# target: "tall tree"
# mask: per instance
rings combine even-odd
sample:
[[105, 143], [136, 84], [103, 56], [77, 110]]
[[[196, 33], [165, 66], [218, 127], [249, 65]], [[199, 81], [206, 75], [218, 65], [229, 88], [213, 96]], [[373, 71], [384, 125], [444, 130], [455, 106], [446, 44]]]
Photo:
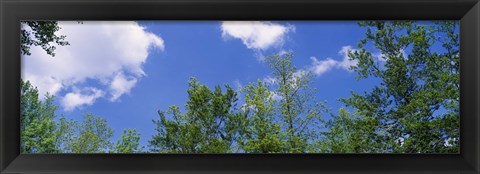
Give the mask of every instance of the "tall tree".
[[73, 152], [73, 144], [78, 136], [77, 137], [76, 133], [78, 126], [78, 122], [77, 122], [73, 120], [69, 120], [62, 115], [57, 122], [57, 128], [55, 132], [56, 140], [56, 145], [58, 149], [59, 153], [69, 153]]
[[112, 144], [109, 140], [113, 135], [113, 131], [107, 124], [107, 119], [97, 116], [92, 115], [94, 114], [85, 114], [83, 122], [76, 127], [76, 134], [74, 139], [71, 145], [72, 153], [103, 153], [107, 151], [112, 148]]
[[243, 128], [246, 130], [244, 141], [240, 142], [242, 148], [245, 152], [260, 153], [277, 153], [286, 151], [285, 135], [281, 129], [281, 124], [278, 123], [278, 117], [275, 108], [275, 103], [276, 103], [273, 92], [269, 90], [266, 83], [259, 80], [256, 85], [252, 82], [242, 90], [246, 92], [244, 99], [245, 103], [243, 106], [243, 110], [247, 116], [248, 126]]
[[68, 120], [63, 116], [59, 118], [58, 122], [55, 120], [56, 116], [55, 112], [57, 108], [53, 103], [54, 97], [47, 94], [43, 101], [39, 98], [37, 89], [31, 85], [29, 81], [24, 82], [22, 79], [21, 84], [21, 106], [20, 115], [21, 142], [21, 153], [98, 153], [105, 152], [110, 149], [112, 145], [109, 140], [113, 135], [113, 130], [107, 124], [107, 120], [103, 118], [88, 114], [84, 117], [84, 121], [80, 124], [73, 120]]
[[120, 153], [136, 153], [141, 152], [141, 148], [139, 147], [140, 133], [138, 132], [134, 129], [130, 129], [126, 130], [124, 128], [122, 135], [118, 140], [116, 145], [115, 146], [115, 151], [113, 152]]
[[56, 126], [55, 119], [54, 121], [56, 107], [53, 103], [54, 97], [47, 94], [44, 101], [39, 100], [37, 89], [31, 85], [29, 81], [24, 82], [22, 79], [21, 84], [21, 106], [20, 110], [21, 148], [21, 153], [54, 153], [58, 152], [55, 141], [56, 139], [55, 134]]
[[368, 153], [375, 152], [371, 150], [376, 148], [374, 147], [378, 146], [378, 142], [373, 141], [370, 137], [375, 137], [376, 135], [375, 129], [377, 126], [378, 122], [375, 117], [362, 115], [357, 113], [350, 113], [346, 108], [339, 108], [337, 115], [332, 115], [332, 119], [328, 120], [325, 125], [326, 131], [321, 132], [321, 137], [319, 140], [318, 145], [320, 149], [319, 152], [326, 153]]
[[291, 59], [294, 57], [292, 53], [281, 54], [283, 55], [276, 54], [266, 57], [267, 62], [273, 71], [275, 78], [274, 83], [278, 88], [273, 92], [281, 98], [279, 106], [280, 113], [285, 124], [284, 126], [287, 134], [288, 152], [294, 152], [294, 153], [310, 151], [312, 150], [310, 143], [315, 135], [313, 124], [319, 120], [324, 108], [322, 103], [316, 101], [314, 93], [316, 89], [310, 87], [311, 79], [315, 76], [309, 71], [299, 70], [292, 64]]
[[[207, 86], [203, 85], [193, 78], [189, 79], [188, 100], [185, 106], [186, 113], [182, 114], [179, 107], [175, 106], [171, 106], [166, 112], [160, 111], [158, 113], [161, 119], [153, 121], [157, 128], [158, 134], [153, 136], [150, 145], [153, 151], [158, 152], [200, 153], [222, 153], [229, 152], [235, 136], [235, 125], [232, 121], [235, 114], [232, 113], [237, 99], [235, 91], [227, 85], [224, 94], [220, 86], [216, 86], [213, 92]], [[171, 120], [166, 118], [165, 113], [173, 115]]]
[[66, 36], [64, 35], [56, 35], [55, 33], [61, 29], [58, 25], [57, 21], [22, 21], [21, 36], [21, 55], [31, 55], [30, 48], [32, 46], [38, 46], [42, 47], [42, 49], [46, 51], [46, 53], [52, 56], [56, 56], [54, 52], [56, 48], [53, 44], [54, 43], [61, 46], [69, 45], [69, 43], [65, 40]]
[[[352, 97], [342, 100], [346, 104], [358, 110], [362, 116], [375, 116], [378, 120], [377, 134], [382, 136], [369, 137], [384, 145], [373, 151], [380, 152], [431, 153], [446, 152], [458, 152], [459, 128], [459, 47], [457, 22], [437, 22], [433, 25], [426, 25], [411, 21], [366, 21], [358, 23], [367, 29], [366, 38], [361, 40], [358, 45], [360, 49], [349, 53], [350, 60], [358, 60], [358, 64], [351, 69], [358, 73], [358, 79], [370, 77], [381, 79], [381, 83], [374, 87], [372, 91], [363, 94], [352, 93]], [[377, 49], [367, 50], [368, 45], [372, 45]], [[380, 51], [380, 56], [373, 56], [376, 51]], [[442, 51], [431, 51], [442, 49]]]

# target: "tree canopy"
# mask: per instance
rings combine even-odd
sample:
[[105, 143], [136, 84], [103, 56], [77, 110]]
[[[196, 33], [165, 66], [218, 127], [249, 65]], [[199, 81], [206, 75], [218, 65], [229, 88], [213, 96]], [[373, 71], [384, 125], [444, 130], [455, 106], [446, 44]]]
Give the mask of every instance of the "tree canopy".
[[133, 153], [142, 152], [142, 149], [139, 147], [140, 133], [138, 132], [134, 129], [124, 129], [121, 137], [117, 142], [117, 143], [115, 146], [115, 153]]
[[[206, 85], [202, 85], [194, 78], [189, 79], [188, 99], [185, 105], [186, 113], [183, 114], [178, 106], [171, 106], [166, 112], [158, 111], [160, 119], [153, 121], [157, 128], [158, 134], [153, 136], [150, 144], [154, 152], [169, 152], [192, 153], [197, 153], [201, 152], [208, 153], [222, 153], [229, 152], [235, 137], [235, 125], [233, 117], [236, 115], [233, 109], [237, 100], [236, 93], [230, 86], [226, 85], [226, 91], [222, 92], [221, 86], [216, 86], [212, 92]], [[170, 114], [173, 119], [167, 119], [165, 114]]]
[[[459, 46], [458, 23], [450, 21], [438, 21], [433, 25], [424, 25], [420, 22], [410, 21], [363, 21], [358, 24], [366, 29], [365, 37], [359, 41], [358, 48], [348, 52], [348, 59], [357, 63], [348, 68], [356, 74], [357, 81], [373, 77], [381, 82], [373, 85], [370, 90], [359, 92], [352, 91], [351, 96], [339, 99], [342, 105], [336, 112], [332, 112], [326, 102], [320, 102], [315, 96], [317, 90], [311, 86], [315, 76], [310, 70], [298, 69], [291, 61], [295, 58], [293, 53], [274, 54], [266, 57], [264, 61], [270, 69], [273, 77], [271, 81], [258, 80], [238, 89], [234, 89], [228, 85], [217, 85], [210, 88], [193, 77], [188, 80], [187, 99], [183, 106], [172, 106], [158, 110], [158, 118], [152, 120], [155, 127], [155, 133], [148, 142], [149, 150], [139, 146], [141, 133], [131, 128], [124, 129], [120, 137], [112, 144], [114, 130], [109, 126], [105, 118], [88, 113], [79, 121], [56, 115], [55, 97], [47, 93], [43, 98], [39, 96], [38, 91], [29, 81], [21, 81], [21, 153], [138, 153], [142, 152], [163, 153], [455, 153], [459, 152], [460, 127]], [[68, 45], [64, 36], [54, 35], [59, 28], [56, 22], [21, 22], [31, 27], [31, 30], [22, 30], [22, 54], [30, 54], [29, 50], [30, 46], [40, 46], [49, 54], [54, 56], [55, 47], [49, 44], [54, 42], [60, 45]], [[431, 51], [434, 47], [445, 51]]]
[[[361, 117], [374, 117], [375, 123], [371, 123], [375, 132], [368, 137], [369, 141], [377, 142], [375, 146], [366, 147], [363, 151], [409, 153], [425, 153], [458, 152], [459, 128], [459, 76], [459, 39], [456, 30], [458, 24], [452, 21], [444, 22], [437, 22], [436, 25], [428, 26], [410, 21], [365, 21], [358, 24], [367, 28], [366, 37], [359, 42], [358, 46], [361, 50], [349, 52], [350, 60], [358, 60], [358, 64], [351, 69], [358, 73], [358, 79], [363, 79], [369, 77], [379, 78], [382, 82], [370, 91], [360, 94], [353, 92], [350, 98], [342, 99], [346, 106], [353, 107]], [[381, 54], [375, 58], [373, 51], [366, 48], [368, 44], [373, 45]], [[430, 51], [433, 46], [443, 47], [446, 51], [442, 53]], [[437, 113], [438, 110], [445, 110], [445, 113]]]
[[30, 50], [31, 46], [40, 46], [48, 55], [55, 56], [55, 52], [54, 52], [56, 48], [54, 44], [61, 46], [69, 45], [69, 42], [65, 41], [66, 35], [58, 35], [55, 33], [61, 29], [58, 25], [58, 21], [22, 21], [21, 38], [21, 55], [31, 55]]

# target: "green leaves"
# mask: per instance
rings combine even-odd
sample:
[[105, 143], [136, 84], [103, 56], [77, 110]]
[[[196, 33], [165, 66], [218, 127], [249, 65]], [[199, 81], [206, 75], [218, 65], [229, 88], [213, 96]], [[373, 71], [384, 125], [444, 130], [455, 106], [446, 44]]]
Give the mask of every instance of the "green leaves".
[[[454, 153], [459, 152], [460, 125], [459, 116], [459, 101], [460, 97], [459, 78], [459, 49], [458, 22], [438, 21], [432, 26], [413, 21], [363, 21], [358, 24], [366, 28], [365, 38], [359, 41], [358, 48], [348, 53], [349, 60], [359, 62], [350, 69], [357, 74], [357, 80], [373, 78], [381, 81], [370, 90], [361, 92], [351, 92], [351, 96], [340, 100], [344, 105], [335, 113], [331, 113], [325, 103], [316, 101], [316, 90], [310, 86], [314, 76], [309, 70], [297, 69], [292, 60], [295, 56], [291, 53], [270, 55], [265, 58], [275, 80], [267, 83], [259, 80], [236, 91], [227, 85], [210, 88], [193, 78], [188, 81], [188, 98], [183, 107], [171, 106], [167, 109], [158, 111], [158, 118], [154, 121], [156, 133], [149, 142], [151, 152], [172, 153], [305, 153], [313, 152], [326, 153]], [[56, 121], [54, 97], [47, 94], [44, 101], [39, 99], [38, 90], [28, 82], [21, 81], [21, 153], [140, 153], [144, 147], [139, 147], [140, 133], [133, 129], [124, 129], [121, 137], [115, 143], [109, 142], [114, 133], [104, 118], [87, 113], [81, 122], [69, 120], [62, 116]], [[68, 46], [64, 36], [56, 36], [55, 32], [59, 30], [57, 22], [21, 22], [32, 30], [22, 30], [22, 54], [30, 54], [29, 49], [31, 45], [40, 46], [53, 57], [55, 48], [51, 43]], [[325, 119], [324, 114], [330, 114], [332, 119]]]
[[24, 83], [22, 79], [21, 84], [21, 106], [20, 110], [21, 116], [20, 115], [21, 126], [21, 153], [54, 153], [58, 152], [56, 142], [56, 138], [54, 132], [56, 128], [55, 117], [55, 113], [56, 107], [53, 103], [53, 97], [47, 94], [45, 101], [40, 101], [38, 98], [38, 90], [32, 86], [28, 81]]
[[[56, 21], [22, 21], [21, 40], [21, 55], [30, 55], [30, 48], [33, 44], [33, 46], [38, 46], [42, 47], [42, 49], [46, 51], [46, 53], [52, 56], [56, 56], [54, 52], [56, 48], [52, 43], [62, 46], [69, 45], [69, 43], [65, 40], [66, 36], [62, 35], [58, 36], [54, 33], [61, 29], [60, 28]], [[29, 28], [24, 28], [27, 27]]]
[[361, 114], [357, 113], [350, 113], [346, 108], [340, 108], [337, 115], [332, 115], [332, 119], [326, 122], [326, 126], [325, 128], [329, 131], [322, 132], [322, 137], [319, 142], [321, 150], [321, 152], [334, 153], [366, 153], [377, 152], [380, 148], [378, 144], [372, 139], [378, 136], [376, 129], [378, 122], [375, 117], [369, 116], [365, 116]]
[[315, 96], [315, 89], [309, 87], [309, 86], [314, 75], [309, 71], [301, 70], [297, 70], [290, 60], [294, 57], [292, 53], [285, 53], [287, 54], [280, 55], [276, 54], [266, 57], [266, 61], [272, 70], [275, 77], [275, 84], [277, 87], [272, 93], [280, 97], [278, 109], [277, 113], [280, 113], [281, 126], [283, 131], [286, 132], [287, 152], [292, 152], [297, 153], [311, 151], [309, 142], [315, 137], [315, 130], [311, 127], [314, 122], [319, 120], [325, 109], [322, 103], [316, 101]]
[[[368, 21], [358, 23], [367, 28], [366, 37], [359, 42], [360, 51], [350, 52], [349, 57], [358, 61], [358, 65], [353, 69], [358, 75], [359, 79], [371, 77], [381, 78], [382, 83], [376, 86], [373, 90], [362, 95], [353, 93], [352, 97], [341, 100], [348, 106], [352, 107], [363, 117], [373, 117], [378, 120], [374, 129], [375, 133], [367, 138], [373, 141], [381, 143], [374, 152], [419, 153], [450, 152], [458, 152], [458, 145], [455, 141], [459, 140], [459, 74], [458, 35], [454, 34], [457, 23], [453, 22], [437, 22], [436, 25], [427, 26], [411, 21]], [[372, 56], [377, 48], [386, 59], [382, 66], [375, 64], [376, 60]], [[445, 53], [431, 52], [431, 48], [439, 44], [445, 49]], [[366, 44], [373, 44], [376, 49], [368, 50], [364, 49]], [[340, 122], [330, 127], [334, 128], [340, 126]], [[445, 144], [451, 140], [455, 140], [450, 145]], [[345, 135], [347, 139], [352, 135]]]
[[268, 89], [267, 84], [258, 80], [257, 84], [251, 83], [242, 90], [246, 93], [244, 98], [245, 104], [241, 107], [247, 117], [245, 118], [247, 123], [245, 129], [242, 139], [239, 143], [245, 152], [256, 153], [274, 153], [285, 152], [287, 147], [285, 141], [286, 136], [281, 129], [281, 124], [277, 123], [278, 117], [274, 107], [276, 102], [272, 95], [276, 94]]
[[[172, 106], [165, 112], [159, 111], [160, 120], [153, 120], [158, 134], [153, 136], [149, 142], [153, 152], [159, 152], [196, 153], [223, 153], [230, 152], [232, 144], [236, 135], [236, 124], [232, 122], [235, 116], [234, 109], [235, 102], [237, 101], [236, 94], [232, 88], [227, 85], [224, 93], [220, 86], [216, 86], [214, 91], [210, 90], [207, 86], [200, 84], [196, 79], [192, 78], [189, 81], [189, 88], [187, 92], [189, 94], [189, 98], [185, 107], [187, 112], [183, 115], [178, 106]], [[166, 114], [171, 115], [171, 119], [167, 119]]]
[[25, 82], [21, 81], [21, 114], [20, 118], [21, 122], [21, 153], [101, 153], [106, 152], [113, 147], [109, 140], [113, 135], [113, 130], [107, 124], [107, 119], [89, 114], [85, 115], [83, 122], [79, 123], [72, 120], [67, 120], [64, 116], [60, 117], [58, 122], [54, 120], [56, 119], [55, 111], [57, 108], [53, 103], [54, 97], [47, 94], [45, 100], [41, 101], [38, 96], [38, 90], [31, 85], [29, 81]]
[[84, 116], [84, 121], [75, 129], [77, 133], [71, 145], [72, 147], [72, 153], [102, 153], [107, 152], [112, 147], [112, 143], [108, 140], [113, 136], [113, 131], [107, 124], [107, 120], [101, 117], [95, 116], [92, 114], [88, 114]]
[[124, 129], [121, 137], [117, 142], [117, 143], [115, 146], [115, 153], [137, 153], [141, 152], [141, 150], [139, 146], [140, 135], [139, 131], [138, 133], [135, 129]]
[[261, 153], [283, 153], [287, 152], [296, 153], [318, 151], [312, 143], [316, 135], [312, 125], [319, 120], [325, 109], [323, 104], [315, 101], [314, 89], [308, 87], [313, 75], [306, 71], [297, 71], [290, 61], [294, 55], [289, 53], [284, 55], [270, 55], [266, 60], [273, 70], [276, 79], [272, 86], [259, 80], [255, 83], [251, 83], [239, 91], [244, 94], [241, 108], [236, 108], [237, 92], [227, 85], [223, 93], [221, 86], [216, 86], [213, 91], [205, 85], [200, 84], [196, 79], [191, 78], [189, 82], [188, 97], [185, 107], [185, 113], [181, 112], [179, 107], [173, 105], [166, 111], [159, 111], [160, 120], [153, 120], [157, 133], [149, 142], [153, 152], [184, 153], [217, 153], [238, 152]]

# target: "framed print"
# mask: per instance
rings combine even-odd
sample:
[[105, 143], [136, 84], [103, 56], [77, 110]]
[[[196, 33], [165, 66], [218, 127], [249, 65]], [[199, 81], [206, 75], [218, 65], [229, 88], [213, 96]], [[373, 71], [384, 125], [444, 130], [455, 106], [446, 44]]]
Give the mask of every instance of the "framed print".
[[479, 80], [480, 4], [475, 0], [451, 1], [315, 1], [311, 0], [293, 1], [132, 1], [128, 0], [70, 1], [6, 1], [1, 1], [1, 92], [0, 173], [202, 173], [206, 172], [243, 173], [479, 173]]

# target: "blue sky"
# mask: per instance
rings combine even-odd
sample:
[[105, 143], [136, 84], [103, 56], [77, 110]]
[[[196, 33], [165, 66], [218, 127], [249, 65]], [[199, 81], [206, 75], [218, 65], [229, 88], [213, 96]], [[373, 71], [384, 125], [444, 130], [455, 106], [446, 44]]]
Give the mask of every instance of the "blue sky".
[[210, 87], [217, 85], [229, 84], [235, 88], [259, 80], [267, 80], [271, 75], [271, 71], [263, 60], [264, 56], [274, 53], [293, 52], [295, 56], [293, 63], [298, 69], [310, 71], [316, 74], [312, 84], [317, 90], [317, 99], [328, 101], [327, 106], [334, 111], [343, 106], [337, 99], [349, 97], [352, 90], [358, 92], [369, 91], [372, 87], [380, 82], [376, 79], [355, 80], [355, 73], [345, 68], [356, 63], [346, 59], [346, 51], [355, 49], [358, 41], [364, 37], [365, 28], [360, 27], [353, 21], [296, 22], [292, 21], [254, 22], [187, 21], [177, 22], [170, 21], [102, 22], [87, 21], [82, 24], [75, 22], [59, 22], [61, 29], [58, 33], [65, 34], [71, 45], [63, 47], [58, 46], [53, 58], [37, 47], [32, 48], [32, 56], [22, 56], [22, 79], [31, 81], [37, 87], [42, 95], [48, 93], [56, 95], [57, 113], [79, 121], [84, 114], [91, 113], [108, 119], [108, 124], [116, 131], [112, 141], [116, 142], [123, 129], [133, 128], [141, 132], [141, 145], [146, 146], [155, 132], [152, 119], [158, 119], [157, 110], [165, 110], [172, 105], [183, 107], [187, 98], [188, 79], [193, 76]]

